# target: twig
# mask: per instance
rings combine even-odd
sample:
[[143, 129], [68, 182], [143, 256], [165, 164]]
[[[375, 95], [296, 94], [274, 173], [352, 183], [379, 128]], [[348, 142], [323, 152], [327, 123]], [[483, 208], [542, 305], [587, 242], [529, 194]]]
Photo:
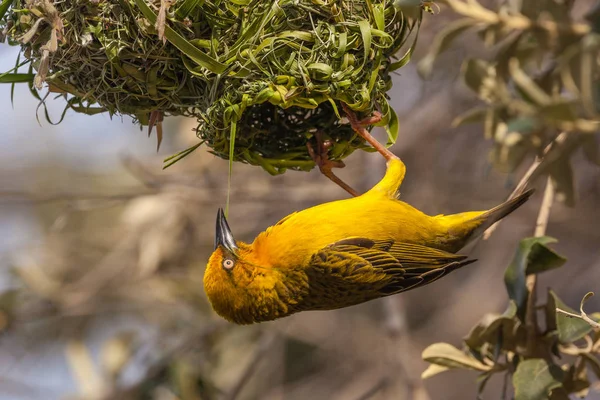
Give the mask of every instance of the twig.
[[535, 237], [540, 237], [545, 235], [548, 223], [550, 212], [554, 199], [554, 185], [552, 179], [548, 176], [547, 183], [542, 202], [536, 223], [536, 228], [534, 234]]
[[561, 309], [557, 308], [556, 312], [560, 313], [572, 318], [576, 318], [581, 319], [585, 321], [595, 328], [600, 329], [600, 323], [597, 322], [588, 317], [587, 314], [581, 315], [576, 314], [565, 311]]
[[588, 292], [584, 297], [581, 302], [580, 307], [580, 313], [579, 315], [565, 311], [561, 309], [557, 308], [556, 311], [569, 317], [581, 319], [585, 321], [589, 324], [596, 329], [600, 329], [600, 323], [597, 322], [591, 319], [583, 309], [584, 303], [595, 294], [592, 292]]
[[[547, 166], [549, 162], [554, 160], [554, 158], [548, 157], [551, 151], [562, 147], [570, 136], [572, 135], [567, 132], [562, 132], [549, 144], [545, 148], [541, 156], [536, 158], [528, 170], [521, 179], [507, 200], [509, 200], [523, 193], [527, 188], [533, 179], [541, 174], [542, 170]], [[487, 240], [493, 233], [495, 231], [502, 220], [500, 220], [488, 228], [484, 233], [483, 240]]]
[[[526, 319], [525, 323], [527, 331], [527, 352], [531, 357], [535, 353], [535, 349], [539, 332], [536, 307], [535, 306], [537, 299], [537, 274], [532, 274], [527, 276], [526, 285], [529, 292], [526, 313]], [[545, 235], [548, 223], [551, 208], [554, 198], [554, 186], [550, 177], [548, 177], [544, 195], [536, 223], [534, 237], [540, 237]]]
[[238, 380], [229, 393], [225, 396], [223, 400], [233, 400], [237, 399], [242, 390], [256, 371], [258, 365], [264, 358], [266, 354], [271, 348], [276, 336], [274, 333], [264, 333], [257, 343], [255, 352], [250, 362]]

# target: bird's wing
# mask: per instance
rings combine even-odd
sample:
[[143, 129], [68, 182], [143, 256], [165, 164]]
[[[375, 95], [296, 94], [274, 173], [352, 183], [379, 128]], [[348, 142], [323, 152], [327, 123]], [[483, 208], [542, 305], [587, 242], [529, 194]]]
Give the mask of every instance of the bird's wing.
[[394, 294], [430, 283], [451, 271], [475, 261], [468, 260], [466, 256], [454, 254], [426, 246], [390, 241], [377, 241], [364, 238], [350, 238], [332, 244], [316, 253], [311, 260], [311, 269], [316, 276], [314, 280], [333, 287], [337, 285], [355, 287], [367, 295], [364, 291], [374, 291], [373, 298]]

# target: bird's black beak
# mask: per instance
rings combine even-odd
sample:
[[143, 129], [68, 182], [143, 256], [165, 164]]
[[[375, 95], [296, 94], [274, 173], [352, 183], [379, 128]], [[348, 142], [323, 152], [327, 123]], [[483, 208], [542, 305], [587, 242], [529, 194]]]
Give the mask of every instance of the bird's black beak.
[[219, 208], [217, 215], [216, 224], [215, 251], [219, 245], [223, 246], [229, 252], [233, 253], [237, 250], [237, 246], [234, 239], [226, 219], [222, 208]]

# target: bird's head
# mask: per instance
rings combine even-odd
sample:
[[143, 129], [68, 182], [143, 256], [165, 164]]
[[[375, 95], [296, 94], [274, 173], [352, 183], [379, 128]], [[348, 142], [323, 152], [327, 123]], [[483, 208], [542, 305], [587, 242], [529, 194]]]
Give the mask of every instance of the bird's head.
[[[296, 283], [298, 279], [287, 273], [283, 273], [281, 269], [270, 265], [266, 265], [252, 245], [235, 241], [222, 209], [218, 210], [216, 224], [215, 249], [208, 262], [204, 277], [204, 285], [207, 296], [217, 314], [231, 322], [242, 324], [248, 324], [276, 319], [287, 315], [295, 311], [293, 307], [297, 301], [299, 287]], [[288, 287], [292, 282], [294, 287]]]

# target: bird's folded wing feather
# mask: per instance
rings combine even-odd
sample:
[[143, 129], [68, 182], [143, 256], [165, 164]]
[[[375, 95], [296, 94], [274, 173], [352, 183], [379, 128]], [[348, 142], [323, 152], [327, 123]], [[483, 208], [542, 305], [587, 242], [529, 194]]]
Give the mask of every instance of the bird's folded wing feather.
[[468, 260], [466, 256], [453, 254], [430, 247], [414, 244], [389, 241], [376, 241], [364, 238], [351, 238], [334, 243], [316, 253], [311, 259], [311, 268], [320, 275], [320, 281], [335, 286], [337, 281], [340, 285], [352, 282], [356, 287], [363, 286], [367, 290], [375, 290], [378, 297], [397, 293], [430, 283], [451, 271], [474, 261]]

